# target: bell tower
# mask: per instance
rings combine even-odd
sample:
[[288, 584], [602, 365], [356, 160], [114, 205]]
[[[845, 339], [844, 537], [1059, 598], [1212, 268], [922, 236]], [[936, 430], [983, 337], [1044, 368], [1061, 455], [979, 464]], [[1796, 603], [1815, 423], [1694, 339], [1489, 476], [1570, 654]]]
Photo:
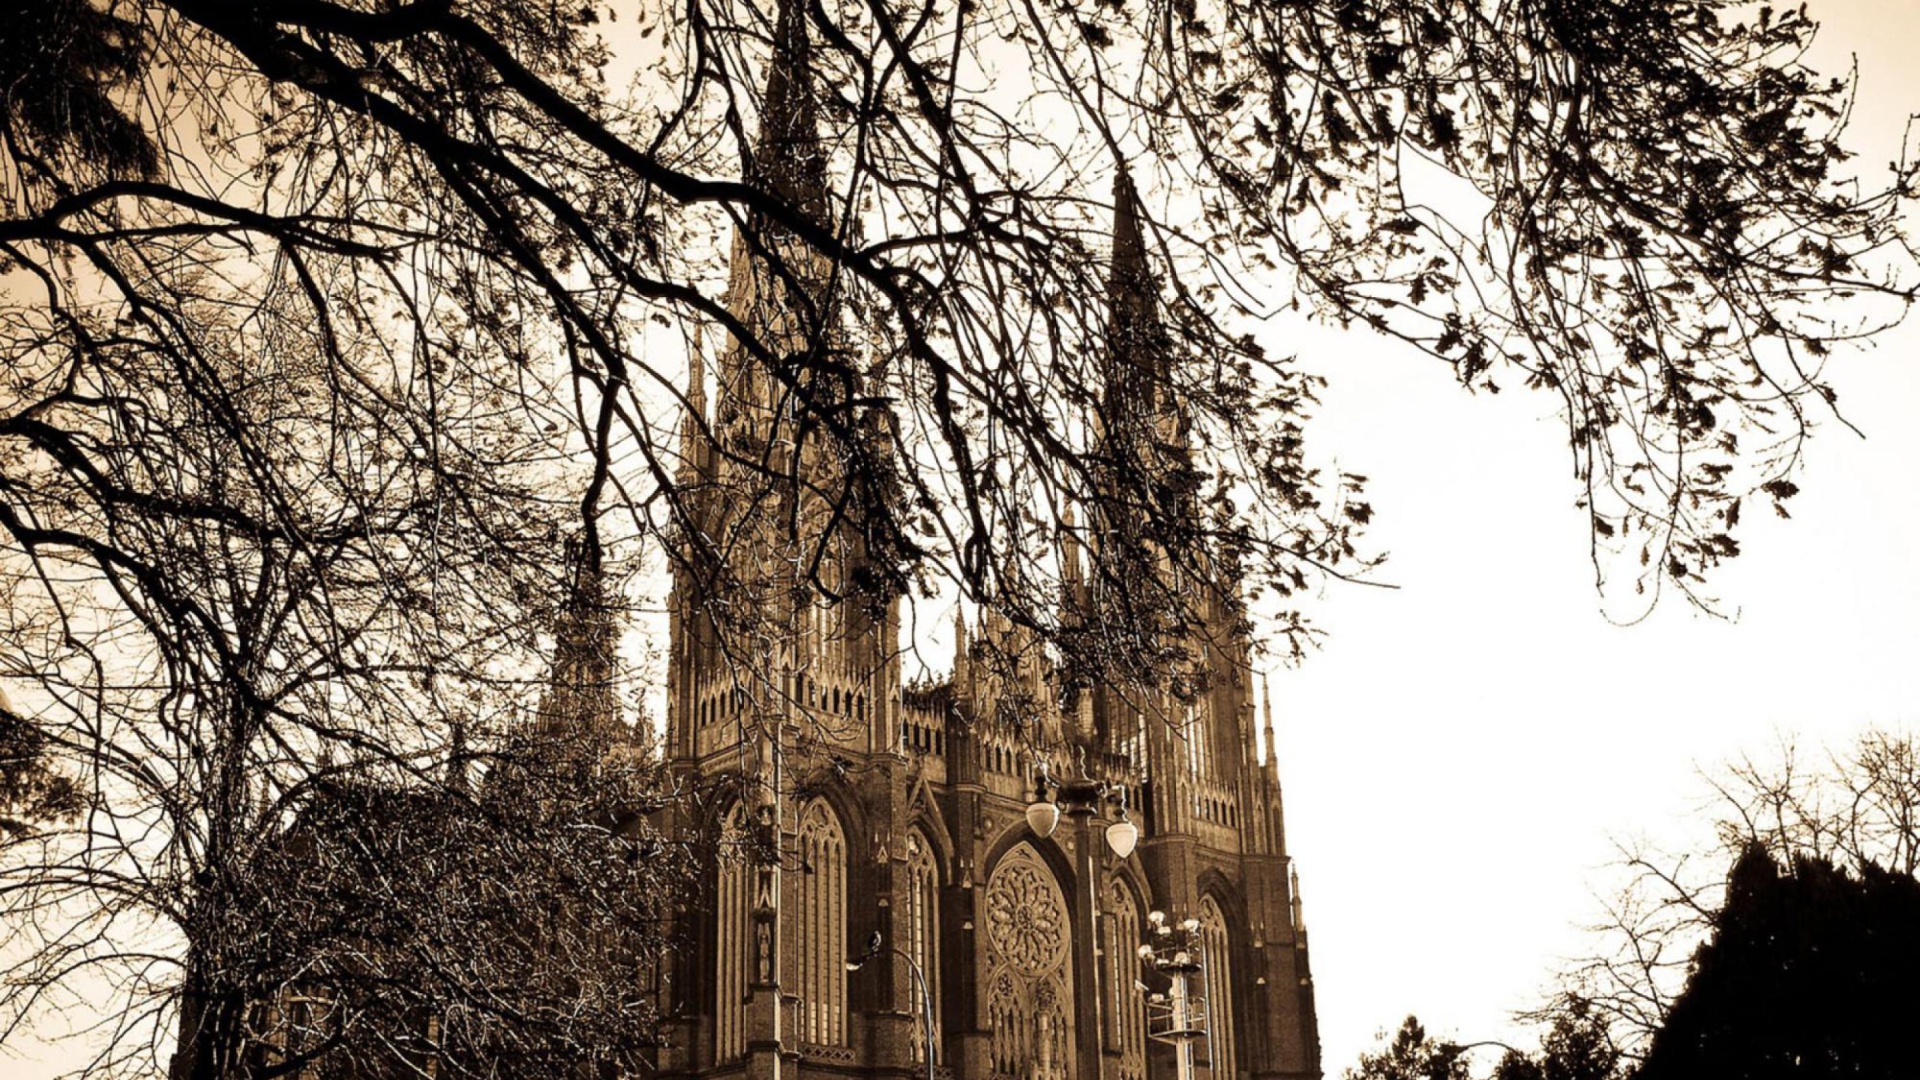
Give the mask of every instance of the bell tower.
[[714, 755], [750, 745], [752, 731], [775, 736], [780, 725], [793, 724], [837, 747], [869, 753], [892, 745], [897, 722], [889, 703], [898, 698], [897, 601], [871, 562], [863, 529], [874, 480], [843, 464], [873, 439], [873, 417], [857, 409], [863, 379], [858, 348], [843, 318], [843, 283], [825, 258], [794, 234], [793, 221], [830, 233], [835, 228], [818, 125], [805, 0], [784, 0], [778, 5], [758, 135], [747, 172], [766, 202], [742, 215], [734, 239], [726, 307], [745, 333], [725, 333], [712, 365], [698, 336], [691, 350], [678, 489], [689, 519], [675, 553], [672, 620], [669, 753], [677, 761], [714, 763]]
[[[890, 579], [869, 552], [867, 507], [877, 495], [872, 446], [880, 420], [864, 405], [862, 357], [845, 312], [845, 282], [814, 241], [837, 230], [815, 91], [806, 0], [778, 0], [773, 16], [758, 131], [744, 170], [756, 197], [737, 215], [725, 302], [730, 324], [692, 339], [676, 491], [685, 522], [675, 545], [670, 618], [667, 760], [688, 787], [727, 790], [710, 821], [685, 820], [682, 828], [718, 830], [720, 842], [712, 893], [686, 915], [698, 947], [676, 957], [676, 989], [662, 1074], [699, 1075], [714, 1069], [749, 1080], [790, 1080], [803, 1052], [839, 1058], [867, 1035], [847, 968], [854, 895], [872, 896], [894, 851], [848, 800], [822, 797], [819, 779], [893, 761], [899, 738], [898, 601]], [[882, 776], [878, 791], [905, 790]]]
[[[1007, 1076], [1059, 1080], [1173, 1080], [1172, 1062], [1150, 1046], [1136, 952], [1155, 909], [1201, 926], [1216, 1032], [1195, 1059], [1199, 1080], [1318, 1080], [1318, 1052], [1297, 889], [1287, 860], [1270, 722], [1266, 762], [1258, 761], [1251, 644], [1229, 566], [1167, 550], [1204, 550], [1195, 467], [1138, 194], [1125, 174], [1116, 181], [1102, 397], [1091, 455], [1096, 484], [1084, 527], [1069, 526], [1061, 567], [1070, 619], [1091, 649], [1121, 632], [1142, 635], [1112, 655], [1149, 655], [1145, 669], [1105, 679], [992, 609], [957, 620], [952, 674], [901, 685], [899, 588], [864, 508], [890, 498], [874, 452], [892, 434], [843, 300], [844, 279], [815, 242], [837, 229], [806, 0], [773, 0], [764, 95], [746, 174], [759, 199], [737, 216], [726, 305], [732, 321], [693, 340], [677, 490], [685, 524], [674, 548], [666, 758], [689, 790], [722, 792], [679, 825], [720, 839], [709, 888], [685, 911], [687, 946], [673, 958], [669, 1028], [658, 1071], [667, 1080], [795, 1080], [802, 1077]], [[1129, 855], [1098, 841], [1111, 817], [1081, 814], [1072, 828], [1041, 836], [1028, 823], [1036, 751], [1125, 797], [1141, 841]]]

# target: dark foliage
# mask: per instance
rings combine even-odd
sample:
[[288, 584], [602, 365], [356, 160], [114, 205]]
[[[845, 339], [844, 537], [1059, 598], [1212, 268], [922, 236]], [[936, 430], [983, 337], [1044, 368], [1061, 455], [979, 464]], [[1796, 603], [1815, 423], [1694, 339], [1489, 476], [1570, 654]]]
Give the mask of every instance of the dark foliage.
[[1804, 1080], [1844, 1077], [1892, 1080], [1913, 1075], [1913, 1020], [1920, 1006], [1920, 880], [1867, 863], [1854, 875], [1823, 859], [1800, 856], [1784, 867], [1757, 845], [1742, 855], [1730, 873], [1725, 905], [1713, 919], [1713, 938], [1695, 954], [1691, 975], [1635, 1076], [1637, 1080], [1724, 1077], [1734, 1080]]
[[1376, 1053], [1362, 1055], [1358, 1065], [1345, 1071], [1344, 1080], [1468, 1080], [1468, 1063], [1459, 1044], [1431, 1039], [1415, 1016], [1408, 1016], [1391, 1040]]
[[1537, 1019], [1547, 1019], [1548, 1025], [1537, 1054], [1531, 1056], [1510, 1050], [1500, 1061], [1494, 1073], [1494, 1080], [1616, 1080], [1626, 1075], [1622, 1054], [1614, 1044], [1604, 1016], [1584, 999], [1568, 996]]
[[604, 1068], [631, 1075], [657, 1042], [658, 962], [675, 898], [689, 895], [691, 876], [682, 845], [665, 843], [646, 825], [644, 814], [661, 803], [659, 768], [584, 743], [542, 738], [521, 740], [518, 756], [499, 761], [512, 782], [486, 781], [475, 797], [456, 791], [331, 782], [315, 789], [293, 826], [260, 852], [236, 900], [228, 939], [243, 945], [207, 965], [223, 982], [205, 1000], [234, 1004], [244, 1037], [206, 1042], [236, 1056], [224, 1066], [203, 1065], [196, 1075], [233, 1075], [242, 1061], [257, 1074], [311, 1066], [322, 1077], [404, 1076], [429, 1067], [444, 1078], [522, 1073], [589, 1076]]
[[0, 692], [0, 852], [9, 841], [31, 837], [38, 824], [69, 818], [81, 808], [83, 796], [71, 778], [54, 770], [45, 735], [30, 718], [14, 711], [5, 695]]
[[1688, 854], [1634, 848], [1625, 853], [1626, 882], [1608, 902], [1606, 917], [1595, 929], [1603, 951], [1576, 963], [1565, 974], [1567, 990], [1540, 1018], [1551, 1018], [1572, 1002], [1605, 1019], [1614, 1040], [1632, 1062], [1644, 1058], [1653, 1037], [1662, 1029], [1693, 965], [1697, 950], [1715, 934], [1719, 916], [1729, 902], [1728, 877], [1720, 870], [1761, 848], [1781, 867], [1805, 858], [1862, 876], [1887, 871], [1910, 879], [1920, 862], [1920, 745], [1912, 734], [1873, 729], [1849, 749], [1811, 758], [1787, 743], [1775, 760], [1742, 759], [1709, 774], [1719, 849]]
[[157, 173], [159, 148], [151, 133], [126, 110], [127, 91], [144, 75], [148, 38], [143, 22], [88, 0], [10, 0], [0, 4], [0, 134], [13, 158], [38, 158], [38, 166], [77, 185], [118, 176], [147, 177]]

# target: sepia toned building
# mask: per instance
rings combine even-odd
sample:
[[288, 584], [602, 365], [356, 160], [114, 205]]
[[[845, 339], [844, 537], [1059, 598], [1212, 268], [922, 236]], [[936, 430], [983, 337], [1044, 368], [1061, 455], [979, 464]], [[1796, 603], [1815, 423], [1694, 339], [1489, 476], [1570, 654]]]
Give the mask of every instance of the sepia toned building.
[[[1287, 848], [1270, 704], [1258, 703], [1243, 618], [1221, 601], [1188, 644], [1201, 675], [1188, 695], [1070, 684], [1029, 632], [996, 615], [955, 625], [951, 675], [935, 683], [903, 683], [901, 605], [860, 525], [859, 500], [878, 496], [848, 479], [887, 414], [858, 408], [860, 362], [836, 318], [836, 281], [825, 264], [774, 226], [735, 242], [728, 309], [777, 354], [800, 356], [784, 378], [730, 337], [709, 364], [696, 342], [680, 486], [695, 521], [675, 565], [665, 758], [689, 785], [732, 781], [736, 794], [709, 821], [681, 821], [681, 828], [718, 830], [721, 852], [667, 972], [662, 1077], [763, 1080], [924, 1075], [929, 1054], [937, 1074], [973, 1080], [1173, 1080], [1173, 1050], [1149, 1038], [1150, 973], [1137, 954], [1154, 911], [1198, 926], [1206, 1023], [1191, 1060], [1196, 1077], [1301, 1080], [1321, 1075], [1306, 930]], [[760, 182], [821, 224], [829, 203], [814, 110], [804, 7], [781, 5], [755, 158]], [[1110, 363], [1150, 363], [1128, 352], [1154, 317], [1154, 294], [1130, 185], [1121, 179], [1112, 239]], [[1070, 544], [1059, 554], [1064, 603], [1097, 614], [1101, 600]], [[1042, 761], [1065, 814], [1048, 837], [1028, 824]], [[1178, 423], [1152, 414], [1131, 425], [1108, 402], [1107, 436], [1179, 438]], [[845, 431], [803, 423], [794, 399], [844, 394]], [[1123, 858], [1104, 831], [1123, 817], [1138, 829], [1138, 848]]]

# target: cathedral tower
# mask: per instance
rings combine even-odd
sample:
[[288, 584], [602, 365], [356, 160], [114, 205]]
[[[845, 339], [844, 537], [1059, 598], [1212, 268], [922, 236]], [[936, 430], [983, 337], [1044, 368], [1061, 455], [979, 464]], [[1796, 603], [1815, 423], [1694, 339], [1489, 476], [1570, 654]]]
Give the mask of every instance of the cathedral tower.
[[[662, 1075], [686, 1080], [920, 1076], [930, 1055], [941, 1074], [965, 1080], [1172, 1080], [1172, 1062], [1149, 1045], [1136, 951], [1154, 909], [1201, 922], [1214, 1024], [1198, 1063], [1206, 1080], [1312, 1080], [1320, 1075], [1306, 940], [1286, 847], [1269, 705], [1260, 761], [1250, 642], [1233, 603], [1212, 603], [1201, 626], [1170, 627], [1191, 674], [1182, 693], [1146, 696], [1124, 685], [1079, 686], [1017, 627], [989, 611], [971, 625], [958, 616], [953, 673], [937, 684], [901, 685], [898, 604], [859, 528], [828, 509], [858, 479], [841, 465], [867, 417], [852, 416], [862, 370], [829, 266], [765, 213], [744, 222], [733, 248], [728, 308], [753, 335], [693, 349], [680, 491], [695, 523], [679, 545], [672, 602], [667, 760], [690, 785], [728, 792], [707, 819], [680, 824], [718, 831], [722, 851], [674, 963]], [[1139, 539], [1138, 514], [1174, 519], [1196, 512], [1185, 438], [1156, 311], [1157, 288], [1130, 181], [1116, 185], [1108, 365], [1131, 365], [1146, 378], [1111, 377], [1099, 421], [1111, 486], [1085, 533], [1104, 565], [1181, 588], [1177, 575], [1222, 575], [1218, 567], [1175, 566]], [[779, 3], [751, 176], [758, 188], [820, 228], [832, 227], [833, 199], [817, 127], [806, 4]], [[1122, 792], [1143, 836], [1134, 856], [1120, 860], [1091, 831], [1034, 835], [1023, 814], [1033, 797], [1035, 744], [1050, 753], [1055, 773], [1084, 772]], [[1062, 559], [1072, 604], [1089, 621], [1127, 593], [1124, 580], [1090, 580], [1071, 546]], [[918, 1019], [929, 1004], [935, 1020], [928, 1040]]]

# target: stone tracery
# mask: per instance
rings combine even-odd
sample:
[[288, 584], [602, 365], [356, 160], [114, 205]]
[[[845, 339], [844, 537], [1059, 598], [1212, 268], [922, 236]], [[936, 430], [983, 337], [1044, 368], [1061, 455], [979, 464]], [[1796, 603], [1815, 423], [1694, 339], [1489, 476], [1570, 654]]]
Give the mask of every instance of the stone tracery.
[[991, 963], [988, 998], [988, 1018], [992, 1034], [991, 1062], [994, 1075], [1022, 1080], [1062, 1080], [1069, 1074], [1073, 1039], [1071, 987], [1067, 980], [1070, 957], [1067, 905], [1054, 875], [1029, 844], [1022, 843], [1009, 852], [989, 878], [986, 901]]
[[1067, 911], [1059, 889], [1046, 869], [1024, 844], [1018, 852], [1027, 856], [1019, 859], [1010, 856], [994, 874], [987, 894], [988, 920], [994, 946], [1004, 958], [1034, 973], [1053, 969], [1063, 961], [1067, 942]]

